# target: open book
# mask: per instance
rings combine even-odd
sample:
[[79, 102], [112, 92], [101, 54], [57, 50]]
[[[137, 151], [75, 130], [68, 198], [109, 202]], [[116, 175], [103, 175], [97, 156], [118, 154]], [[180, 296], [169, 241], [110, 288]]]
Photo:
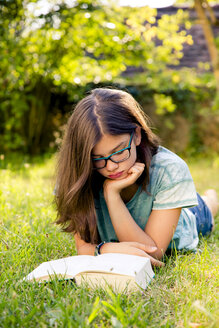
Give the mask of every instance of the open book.
[[96, 288], [101, 287], [103, 288], [107, 285], [111, 286], [115, 291], [120, 292], [125, 289], [129, 291], [138, 289], [140, 287], [145, 289], [150, 281], [155, 276], [151, 266], [150, 259], [145, 257], [114, 253], [108, 253], [97, 256], [92, 256], [84, 255], [74, 256], [42, 263], [42, 264], [24, 278], [24, 280], [31, 281], [38, 281], [40, 282], [53, 280], [54, 276], [60, 279], [74, 279], [77, 285], [84, 283], [89, 284], [89, 287]]

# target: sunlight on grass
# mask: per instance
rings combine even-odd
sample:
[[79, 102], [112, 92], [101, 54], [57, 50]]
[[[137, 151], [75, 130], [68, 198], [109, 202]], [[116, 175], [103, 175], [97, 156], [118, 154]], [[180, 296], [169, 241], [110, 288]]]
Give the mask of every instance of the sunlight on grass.
[[[98, 289], [94, 291], [86, 287], [76, 287], [71, 282], [64, 283], [57, 281], [44, 285], [33, 284], [22, 281], [23, 277], [42, 262], [76, 254], [73, 238], [69, 235], [62, 233], [54, 223], [56, 215], [53, 199], [54, 182], [52, 178], [54, 173], [54, 158], [28, 161], [28, 158], [16, 158], [10, 161], [6, 159], [1, 163], [0, 176], [0, 268], [0, 327], [143, 327], [218, 327], [219, 307], [218, 291], [219, 281], [219, 235], [218, 222], [219, 216], [217, 216], [215, 233], [205, 239], [201, 239], [197, 253], [177, 253], [166, 259], [166, 267], [156, 270], [156, 276], [146, 291], [141, 291], [131, 294], [126, 293], [117, 295], [110, 290]], [[189, 159], [188, 162], [198, 190], [201, 194], [206, 189], [210, 187], [216, 188], [219, 194], [219, 168], [215, 162], [208, 159], [199, 161]]]
[[211, 158], [203, 159], [204, 158], [197, 160], [191, 159], [187, 160], [190, 170], [196, 186], [197, 190], [199, 193], [203, 193], [206, 189], [212, 188], [217, 190], [217, 191], [219, 195], [219, 157], [217, 156], [216, 158], [210, 159]]

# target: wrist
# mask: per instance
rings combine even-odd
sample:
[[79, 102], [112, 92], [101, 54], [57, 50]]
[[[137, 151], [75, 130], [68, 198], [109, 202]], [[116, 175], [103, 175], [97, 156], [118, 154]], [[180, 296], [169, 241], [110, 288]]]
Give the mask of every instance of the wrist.
[[106, 179], [103, 186], [104, 192], [104, 193], [106, 196], [112, 194], [120, 194], [121, 190], [120, 189], [116, 184], [115, 186], [115, 182], [114, 180]]
[[104, 196], [106, 203], [113, 202], [114, 202], [121, 199], [120, 192], [115, 190], [104, 190]]
[[104, 241], [102, 242], [95, 247], [94, 256], [97, 256], [102, 254], [102, 247], [108, 242]]
[[112, 249], [112, 245], [115, 244], [111, 242], [108, 242], [104, 243], [104, 244], [101, 248], [101, 254], [109, 253], [113, 252]]

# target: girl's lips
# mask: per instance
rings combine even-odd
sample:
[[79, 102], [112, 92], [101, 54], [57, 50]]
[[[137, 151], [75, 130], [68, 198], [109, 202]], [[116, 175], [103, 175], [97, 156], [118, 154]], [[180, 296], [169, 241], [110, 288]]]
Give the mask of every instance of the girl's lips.
[[118, 178], [122, 175], [124, 171], [120, 172], [116, 174], [110, 175], [108, 177], [112, 179], [114, 179]]

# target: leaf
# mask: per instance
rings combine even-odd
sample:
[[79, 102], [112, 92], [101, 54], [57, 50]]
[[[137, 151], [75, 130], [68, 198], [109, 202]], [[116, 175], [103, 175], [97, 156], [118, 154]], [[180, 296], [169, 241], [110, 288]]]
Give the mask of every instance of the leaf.
[[93, 305], [92, 310], [87, 320], [89, 325], [91, 323], [96, 319], [96, 318], [99, 314], [100, 308], [100, 298], [98, 297], [97, 296]]

